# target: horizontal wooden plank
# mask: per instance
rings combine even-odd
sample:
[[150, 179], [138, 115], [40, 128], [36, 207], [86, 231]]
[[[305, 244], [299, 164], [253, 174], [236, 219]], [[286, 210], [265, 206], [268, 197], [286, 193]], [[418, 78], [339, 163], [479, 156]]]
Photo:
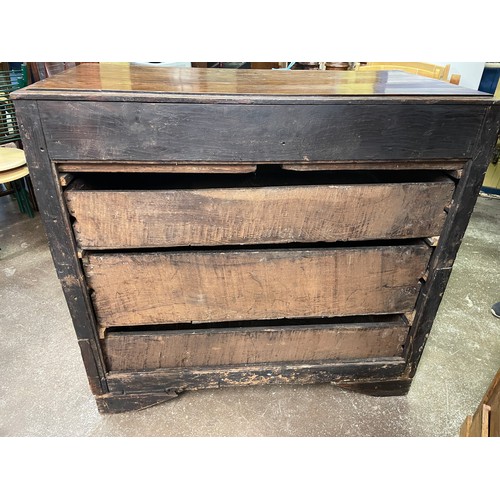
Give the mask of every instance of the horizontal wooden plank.
[[96, 92], [104, 94], [114, 90], [128, 93], [147, 92], [174, 94], [271, 95], [294, 95], [303, 98], [316, 95], [416, 95], [438, 96], [447, 95], [492, 97], [485, 93], [451, 84], [437, 79], [426, 78], [403, 71], [385, 70], [360, 72], [356, 71], [277, 71], [257, 69], [197, 68], [164, 67], [141, 63], [85, 63], [48, 78], [35, 83], [22, 91], [21, 95], [47, 90], [57, 90], [64, 94], [70, 90], [83, 90], [89, 93]]
[[120, 102], [88, 102], [40, 101], [38, 105], [45, 132], [47, 147], [52, 160], [117, 160], [176, 161], [252, 161], [284, 161], [307, 162], [341, 160], [387, 160], [466, 158], [471, 156], [474, 139], [479, 131], [485, 112], [484, 106], [474, 105], [413, 104], [355, 105], [338, 104], [310, 105], [180, 104]]
[[262, 319], [306, 317], [324, 317], [375, 314], [398, 313], [412, 310], [420, 287], [419, 280], [425, 269], [431, 250], [426, 244], [397, 246], [301, 250], [290, 249], [276, 250], [126, 253], [88, 254], [84, 259], [84, 267], [89, 286], [93, 289], [93, 301], [98, 320], [102, 327], [128, 325], [249, 320]]
[[446, 214], [444, 208], [451, 200], [454, 184], [449, 178], [446, 182], [343, 185], [283, 186], [252, 188], [134, 191], [90, 191], [68, 190], [65, 194], [70, 213], [76, 218], [75, 233], [79, 246], [84, 249], [111, 249], [151, 247], [198, 246], [241, 244], [266, 244], [296, 242], [329, 242], [380, 239], [416, 238], [439, 234], [444, 224]]
[[[88, 160], [79, 162], [57, 162], [58, 172], [81, 173], [93, 172], [98, 173], [228, 173], [247, 173], [254, 172], [257, 166], [256, 162], [225, 162], [225, 164], [200, 162], [168, 162], [164, 163], [144, 161], [92, 161]], [[280, 164], [283, 170], [308, 172], [313, 171], [389, 170], [402, 171], [413, 170], [417, 171], [424, 170], [438, 170], [445, 171], [449, 176], [453, 172], [461, 172], [465, 164], [465, 160], [451, 160], [401, 161], [327, 161], [311, 163], [281, 162]], [[272, 168], [276, 167], [276, 162], [262, 162], [258, 165], [260, 169]]]
[[148, 163], [144, 162], [138, 163], [134, 162], [122, 163], [107, 163], [99, 162], [93, 163], [89, 162], [83, 163], [59, 163], [58, 168], [59, 172], [126, 172], [151, 173], [217, 173], [232, 174], [251, 173], [256, 171], [256, 164], [205, 164], [201, 163], [189, 164], [168, 164]]
[[302, 361], [353, 359], [401, 356], [403, 343], [408, 332], [408, 325], [401, 319], [394, 322], [330, 324], [269, 327], [205, 329], [197, 330], [129, 333], [114, 333], [106, 337], [102, 344], [107, 360], [108, 369], [112, 371], [133, 371], [194, 366], [207, 366]]
[[223, 387], [282, 384], [340, 383], [351, 381], [358, 383], [366, 381], [389, 380], [402, 377], [406, 366], [405, 361], [400, 358], [382, 359], [374, 361], [350, 362], [352, 361], [311, 363], [307, 364], [295, 363], [265, 364], [258, 366], [241, 365], [237, 366], [194, 368], [182, 368], [132, 372], [110, 372], [107, 377], [110, 391], [115, 392], [138, 393], [152, 391], [180, 391], [198, 389], [210, 389]]
[[355, 162], [334, 162], [300, 163], [285, 163], [281, 166], [284, 170], [299, 171], [319, 171], [342, 170], [437, 170], [441, 170], [460, 169], [464, 167], [464, 160], [435, 161], [394, 161], [386, 162], [382, 161], [368, 162], [359, 161]]

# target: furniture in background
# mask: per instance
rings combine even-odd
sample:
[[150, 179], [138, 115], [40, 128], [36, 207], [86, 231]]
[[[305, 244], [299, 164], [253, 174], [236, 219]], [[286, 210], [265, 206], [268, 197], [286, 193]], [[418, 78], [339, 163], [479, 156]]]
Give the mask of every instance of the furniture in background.
[[251, 69], [278, 69], [283, 67], [281, 63], [279, 62], [251, 62], [250, 65], [251, 65]]
[[[367, 62], [357, 68], [358, 71], [394, 70], [398, 70], [413, 74], [424, 76], [444, 81], [448, 81], [450, 65], [441, 66], [428, 63], [418, 62]], [[460, 75], [454, 74], [450, 78], [450, 83], [458, 85], [460, 81]]]
[[28, 85], [27, 67], [24, 63], [20, 70], [12, 70], [8, 69], [0, 71], [0, 145], [9, 143], [13, 143], [20, 148], [21, 142], [17, 121], [16, 119], [14, 105], [10, 98], [10, 93], [13, 91]]
[[442, 66], [420, 62], [368, 62], [357, 69], [360, 71], [393, 70], [397, 70], [404, 71], [408, 73], [415, 74], [441, 80], [447, 80], [449, 72], [450, 65]]
[[10, 97], [11, 92], [27, 85], [28, 81], [26, 64], [23, 64], [19, 70], [6, 69], [0, 72], [0, 196], [14, 194], [21, 212], [33, 217], [37, 206], [28, 170], [20, 136], [14, 105]]
[[462, 425], [460, 432], [460, 437], [500, 437], [500, 370], [499, 370], [487, 390], [473, 415], [467, 416]]
[[205, 68], [230, 69], [251, 69], [251, 62], [192, 62], [190, 67]]
[[97, 66], [82, 64], [72, 71], [13, 93], [22, 133], [30, 136], [25, 146], [57, 272], [67, 300], [92, 391], [102, 413], [144, 408], [173, 398], [184, 391], [229, 386], [328, 383], [378, 396], [404, 395], [410, 388], [492, 153], [500, 121], [500, 106], [485, 94], [416, 75], [322, 71], [223, 70], [182, 68], [107, 67], [104, 87]]
[[[487, 170], [482, 187], [482, 192], [491, 195], [500, 196], [500, 135], [497, 142], [496, 152]], [[486, 75], [484, 74], [479, 88], [480, 90], [487, 91], [494, 94], [495, 99], [500, 100], [500, 72], [500, 63], [487, 63], [485, 70]], [[496, 81], [496, 87], [492, 88], [492, 84]]]
[[[29, 70], [28, 75], [30, 79], [30, 83], [36, 82], [50, 77], [60, 73], [68, 69], [74, 68], [83, 62], [27, 62]], [[96, 62], [87, 62], [84, 64], [99, 64]]]
[[[281, 69], [306, 70], [331, 70], [342, 71], [355, 70], [366, 71], [389, 70], [398, 70], [441, 80], [448, 81], [450, 65], [441, 66], [428, 63], [416, 62], [365, 62], [361, 63], [345, 62], [295, 62], [291, 63], [281, 62], [266, 62], [234, 63], [192, 62], [190, 66], [200, 68], [264, 69]], [[449, 79], [450, 83], [458, 85], [460, 82], [460, 75], [456, 74], [452, 74]]]
[[33, 207], [33, 203], [31, 199], [32, 194], [24, 181], [28, 178], [29, 172], [27, 167], [24, 153], [21, 149], [6, 147], [0, 147], [0, 185], [8, 187], [0, 189], [0, 196], [12, 194], [15, 196], [20, 211], [27, 214], [31, 217], [34, 217]]
[[67, 69], [75, 67], [81, 63], [73, 62], [29, 62], [28, 64], [34, 82], [46, 79]]
[[191, 67], [204, 68], [219, 68], [242, 69], [276, 69], [282, 67], [279, 62], [239, 62], [235, 63], [223, 62], [191, 62]]

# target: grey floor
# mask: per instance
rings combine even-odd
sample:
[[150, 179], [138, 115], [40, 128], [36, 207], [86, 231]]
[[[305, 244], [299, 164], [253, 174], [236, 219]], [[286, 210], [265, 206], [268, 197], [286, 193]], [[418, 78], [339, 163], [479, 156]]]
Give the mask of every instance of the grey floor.
[[500, 300], [500, 200], [479, 198], [418, 371], [408, 395], [404, 397], [378, 398], [356, 394], [327, 385], [233, 388], [185, 393], [174, 401], [139, 412], [115, 415], [99, 415], [90, 392], [67, 307], [55, 273], [39, 215], [32, 219], [18, 213], [17, 206], [7, 196], [0, 199], [0, 435], [5, 436], [456, 436], [465, 416], [473, 412], [500, 365], [500, 321], [490, 314], [490, 304]]

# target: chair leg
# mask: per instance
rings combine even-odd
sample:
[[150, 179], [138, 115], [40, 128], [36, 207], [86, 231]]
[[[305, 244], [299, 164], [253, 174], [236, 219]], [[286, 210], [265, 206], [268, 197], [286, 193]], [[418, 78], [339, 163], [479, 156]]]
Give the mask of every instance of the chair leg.
[[24, 213], [23, 207], [20, 196], [18, 182], [13, 180], [10, 184], [13, 191], [14, 196], [18, 205], [18, 207], [21, 213]]
[[32, 207], [31, 200], [30, 202], [29, 192], [25, 186], [25, 181], [21, 182], [21, 195], [23, 199], [25, 207], [25, 213], [27, 213], [30, 218], [34, 218], [34, 213]]
[[31, 201], [31, 205], [34, 211], [39, 211], [39, 209], [37, 201], [35, 195], [34, 190], [30, 176], [28, 176], [24, 179], [26, 179], [26, 184], [28, 189], [30, 201]]
[[32, 208], [28, 193], [23, 184], [24, 184], [22, 178], [21, 180], [17, 180], [12, 183], [14, 187], [16, 199], [18, 201], [18, 205], [21, 213], [26, 213], [31, 218], [35, 217]]

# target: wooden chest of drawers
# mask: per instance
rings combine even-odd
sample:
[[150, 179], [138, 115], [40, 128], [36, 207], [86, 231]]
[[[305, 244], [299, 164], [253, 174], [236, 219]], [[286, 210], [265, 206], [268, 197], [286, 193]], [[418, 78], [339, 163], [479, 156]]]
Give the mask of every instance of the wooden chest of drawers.
[[499, 107], [490, 96], [441, 82], [400, 72], [357, 73], [155, 68], [129, 64], [82, 65], [13, 94], [30, 170], [55, 263], [73, 320], [91, 388], [103, 413], [143, 408], [170, 399], [187, 390], [237, 385], [297, 383], [330, 383], [376, 395], [402, 395], [409, 389], [484, 176], [499, 127]]

